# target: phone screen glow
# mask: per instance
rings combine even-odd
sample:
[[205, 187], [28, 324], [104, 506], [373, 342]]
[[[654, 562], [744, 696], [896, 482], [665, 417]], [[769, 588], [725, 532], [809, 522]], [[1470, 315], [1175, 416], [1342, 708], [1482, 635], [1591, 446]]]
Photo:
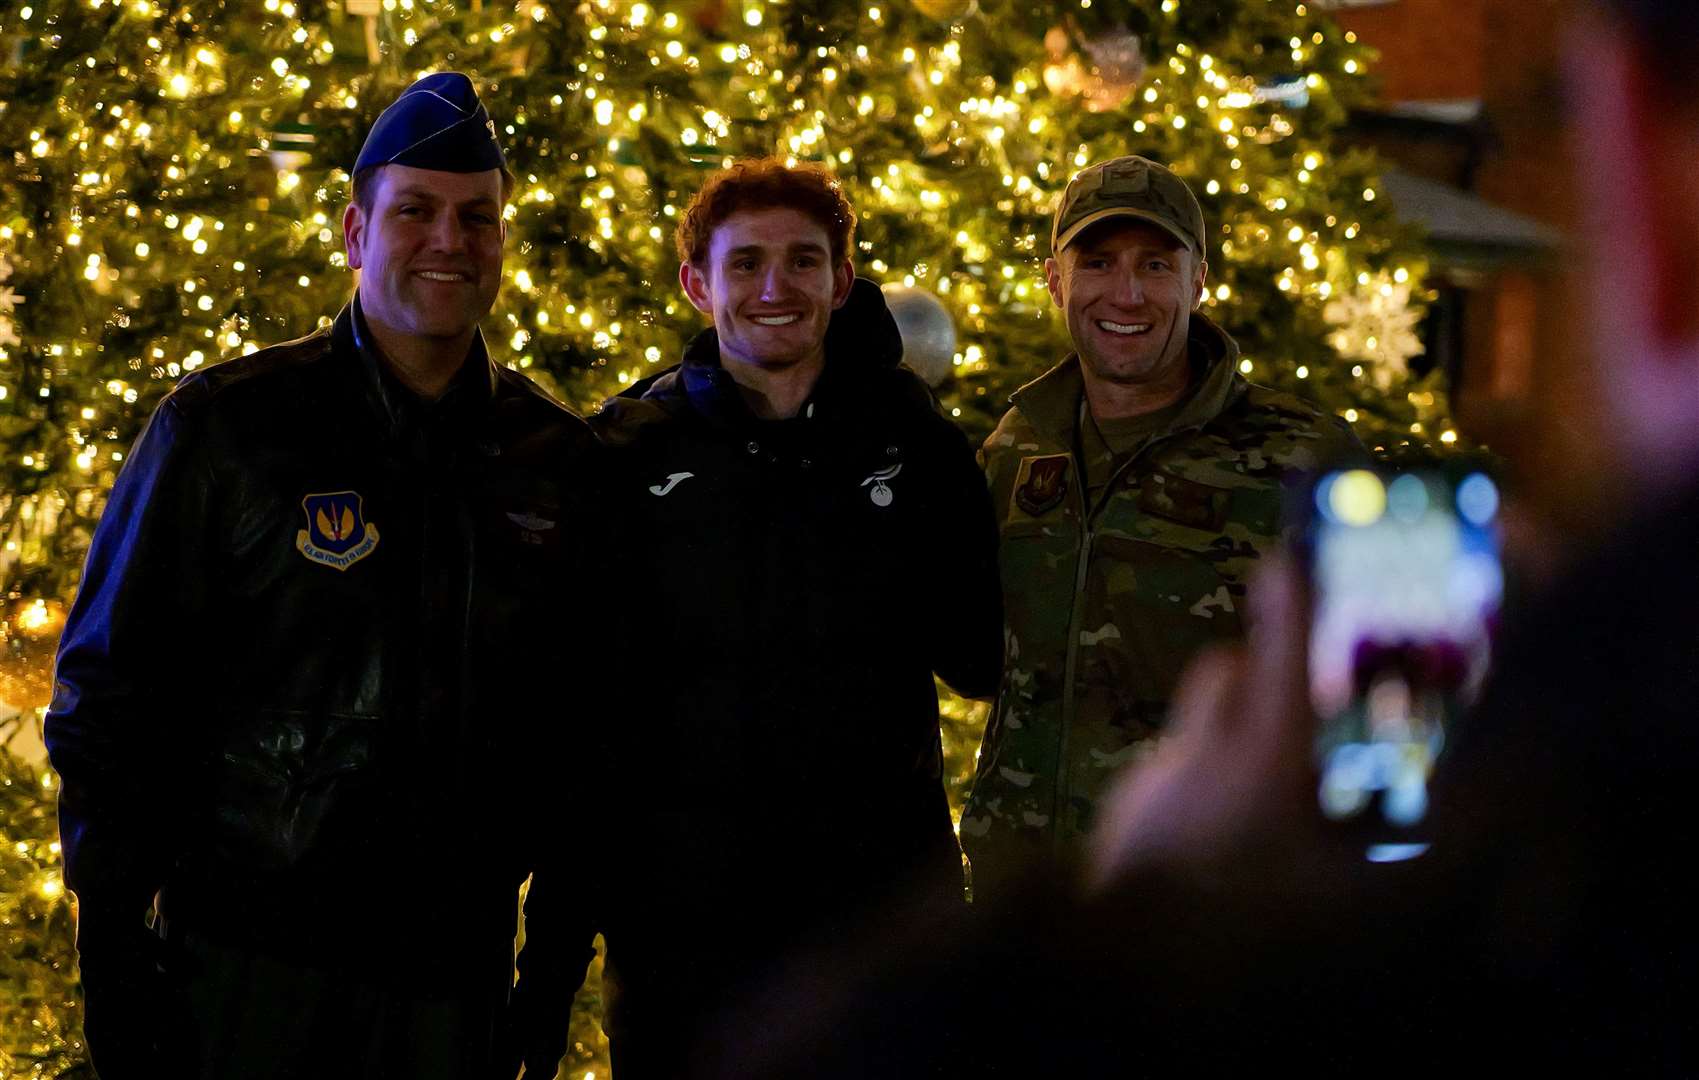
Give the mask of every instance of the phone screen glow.
[[1315, 601], [1310, 642], [1310, 678], [1313, 703], [1321, 722], [1317, 744], [1320, 806], [1331, 819], [1353, 818], [1377, 802], [1387, 825], [1409, 828], [1422, 820], [1427, 810], [1427, 782], [1444, 741], [1447, 722], [1477, 696], [1491, 660], [1490, 634], [1503, 598], [1503, 578], [1498, 552], [1498, 495], [1490, 477], [1473, 471], [1455, 483], [1437, 474], [1413, 473], [1386, 476], [1365, 468], [1326, 473], [1315, 486], [1310, 540]]

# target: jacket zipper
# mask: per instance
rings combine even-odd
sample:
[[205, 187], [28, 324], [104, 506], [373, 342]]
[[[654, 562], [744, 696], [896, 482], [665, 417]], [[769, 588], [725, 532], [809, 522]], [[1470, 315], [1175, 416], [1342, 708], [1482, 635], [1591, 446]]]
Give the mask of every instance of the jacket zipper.
[[1058, 756], [1058, 774], [1055, 790], [1052, 818], [1053, 850], [1060, 856], [1064, 848], [1063, 811], [1067, 805], [1070, 770], [1068, 754], [1070, 733], [1075, 711], [1075, 686], [1078, 644], [1083, 607], [1081, 599], [1088, 575], [1093, 537], [1083, 475], [1077, 455], [1070, 451], [1069, 460], [1073, 462], [1076, 482], [1072, 485], [1076, 492], [1075, 501], [1078, 508], [1081, 534], [1077, 557], [1076, 578], [1070, 604], [1070, 615], [1065, 656], [1063, 697]]
[[1096, 510], [1107, 504], [1116, 482], [1138, 460], [1146, 455], [1152, 447], [1173, 433], [1152, 437], [1119, 468], [1114, 471], [1104, 489], [1104, 499], [1098, 508], [1088, 506], [1085, 479], [1076, 454], [1070, 451], [1069, 460], [1074, 463], [1076, 502], [1080, 509], [1081, 535], [1065, 653], [1063, 698], [1057, 774], [1052, 819], [1053, 850], [1058, 856], [1064, 852], [1065, 845], [1061, 814], [1067, 803], [1071, 765], [1068, 757], [1069, 735], [1075, 719], [1077, 667], [1083, 592], [1088, 578], [1091, 552], [1095, 537], [1092, 525]]

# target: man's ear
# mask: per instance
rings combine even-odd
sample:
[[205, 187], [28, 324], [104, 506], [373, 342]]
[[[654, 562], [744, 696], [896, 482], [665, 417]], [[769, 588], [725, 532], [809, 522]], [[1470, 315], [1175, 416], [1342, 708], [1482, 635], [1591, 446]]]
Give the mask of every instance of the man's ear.
[[706, 275], [688, 260], [681, 263], [679, 269], [679, 279], [681, 287], [691, 303], [699, 312], [712, 315], [712, 297]]
[[1200, 309], [1207, 294], [1206, 285], [1208, 265], [1206, 260], [1198, 258], [1194, 284], [1195, 297], [1192, 304], [1193, 310]]
[[350, 202], [345, 209], [342, 223], [348, 268], [357, 270], [362, 268], [361, 245], [366, 224], [365, 215], [356, 203]]
[[852, 289], [855, 276], [851, 262], [846, 258], [834, 269], [833, 310], [840, 308], [846, 303]]
[[1047, 288], [1054, 303], [1059, 307], [1064, 306], [1061, 288], [1060, 266], [1057, 257], [1051, 257], [1046, 259], [1044, 266]]

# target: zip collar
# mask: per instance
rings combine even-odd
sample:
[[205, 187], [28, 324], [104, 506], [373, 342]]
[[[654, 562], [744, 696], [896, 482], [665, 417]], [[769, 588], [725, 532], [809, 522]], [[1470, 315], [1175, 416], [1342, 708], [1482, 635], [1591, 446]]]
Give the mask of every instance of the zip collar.
[[357, 354], [369, 402], [388, 423], [391, 432], [427, 417], [447, 419], [473, 414], [487, 406], [496, 395], [500, 375], [490, 357], [480, 328], [475, 328], [473, 339], [464, 362], [441, 396], [434, 401], [427, 401], [409, 389], [396, 378], [382, 358], [367, 324], [357, 292], [337, 317], [332, 327], [333, 347]]

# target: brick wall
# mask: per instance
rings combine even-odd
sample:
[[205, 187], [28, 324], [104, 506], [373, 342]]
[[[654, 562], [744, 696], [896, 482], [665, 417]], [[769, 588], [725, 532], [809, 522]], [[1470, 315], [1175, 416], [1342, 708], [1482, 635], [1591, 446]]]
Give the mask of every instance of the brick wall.
[[1363, 42], [1381, 50], [1382, 58], [1373, 70], [1387, 101], [1433, 100], [1481, 97], [1486, 80], [1487, 55], [1486, 44], [1489, 0], [1396, 0], [1382, 6], [1338, 10], [1334, 14], [1343, 27], [1355, 31]]

